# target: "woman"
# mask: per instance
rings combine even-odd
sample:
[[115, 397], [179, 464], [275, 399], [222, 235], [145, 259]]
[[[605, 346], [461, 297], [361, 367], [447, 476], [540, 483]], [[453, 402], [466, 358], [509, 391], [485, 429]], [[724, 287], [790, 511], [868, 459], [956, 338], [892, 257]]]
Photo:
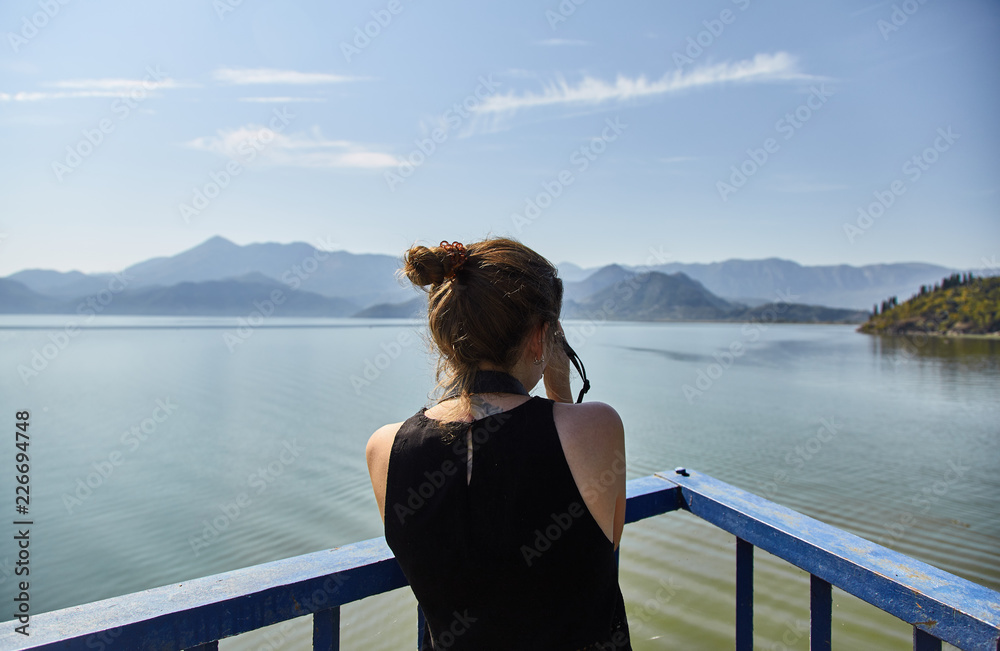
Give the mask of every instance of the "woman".
[[[517, 241], [498, 237], [469, 245], [442, 242], [440, 247], [413, 246], [404, 257], [404, 273], [415, 285], [428, 288], [429, 331], [439, 353], [438, 381], [445, 395], [404, 422], [383, 426], [371, 436], [365, 454], [387, 541], [408, 580], [427, 620], [423, 649], [526, 650], [631, 649], [615, 559], [625, 516], [624, 434], [621, 419], [610, 406], [597, 402], [572, 404], [568, 359], [559, 340], [564, 335], [559, 320], [563, 286], [552, 263]], [[543, 376], [547, 399], [527, 395]]]

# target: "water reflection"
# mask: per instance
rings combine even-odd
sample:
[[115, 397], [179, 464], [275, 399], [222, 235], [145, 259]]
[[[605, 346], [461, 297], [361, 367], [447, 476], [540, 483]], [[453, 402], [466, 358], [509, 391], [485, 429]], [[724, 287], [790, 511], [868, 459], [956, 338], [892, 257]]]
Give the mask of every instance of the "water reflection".
[[978, 370], [1000, 370], [1000, 337], [945, 337], [916, 333], [903, 335], [869, 335], [869, 347], [873, 358], [888, 362], [897, 366], [911, 360], [938, 363], [942, 365], [968, 368]]

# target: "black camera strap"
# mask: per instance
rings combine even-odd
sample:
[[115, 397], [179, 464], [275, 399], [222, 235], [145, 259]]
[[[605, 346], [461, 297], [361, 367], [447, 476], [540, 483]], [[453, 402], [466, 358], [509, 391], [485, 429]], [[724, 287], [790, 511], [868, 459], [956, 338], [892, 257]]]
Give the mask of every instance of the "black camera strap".
[[[469, 393], [506, 393], [522, 395], [530, 395], [519, 380], [508, 374], [500, 371], [478, 370], [473, 380]], [[451, 389], [440, 400], [446, 400], [454, 398], [461, 394], [458, 389]]]
[[581, 403], [585, 394], [590, 390], [591, 386], [586, 374], [585, 368], [581, 360], [563, 335], [561, 339], [564, 350], [569, 359], [575, 367], [583, 382], [583, 385], [578, 396], [577, 403]]
[[[525, 389], [522, 383], [512, 376], [506, 373], [498, 371], [478, 370], [473, 380], [470, 393], [506, 393], [522, 395], [530, 395]], [[585, 394], [590, 390], [591, 386], [583, 364], [579, 357], [566, 340], [561, 338], [563, 349], [583, 381], [583, 385], [578, 396], [577, 403], [581, 403]], [[457, 397], [461, 393], [454, 389], [445, 394], [440, 400], [445, 400]]]
[[485, 370], [478, 370], [475, 375], [470, 393], [504, 393], [524, 395], [529, 395], [520, 381], [505, 372]]

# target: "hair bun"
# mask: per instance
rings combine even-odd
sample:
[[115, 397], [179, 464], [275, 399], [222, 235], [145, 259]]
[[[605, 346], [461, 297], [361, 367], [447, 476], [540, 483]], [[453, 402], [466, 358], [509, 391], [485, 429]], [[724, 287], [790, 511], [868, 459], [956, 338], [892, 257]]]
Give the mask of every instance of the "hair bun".
[[420, 287], [433, 286], [442, 283], [446, 274], [445, 263], [449, 256], [446, 251], [439, 249], [435, 251], [424, 246], [414, 246], [409, 249], [404, 257], [403, 271], [407, 278], [415, 285]]
[[413, 284], [422, 287], [439, 285], [447, 279], [453, 279], [464, 266], [468, 258], [468, 252], [462, 243], [442, 241], [439, 246], [432, 249], [424, 246], [414, 246], [405, 254], [403, 271]]

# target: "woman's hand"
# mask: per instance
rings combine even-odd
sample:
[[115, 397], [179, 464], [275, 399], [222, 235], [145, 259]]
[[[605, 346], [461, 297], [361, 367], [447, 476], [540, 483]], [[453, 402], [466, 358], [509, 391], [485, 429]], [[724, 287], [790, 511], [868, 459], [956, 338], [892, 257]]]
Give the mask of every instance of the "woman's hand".
[[569, 374], [570, 361], [563, 348], [562, 340], [565, 335], [562, 328], [561, 323], [557, 322], [555, 328], [554, 339], [550, 349], [543, 375], [547, 398], [558, 402], [573, 403]]

